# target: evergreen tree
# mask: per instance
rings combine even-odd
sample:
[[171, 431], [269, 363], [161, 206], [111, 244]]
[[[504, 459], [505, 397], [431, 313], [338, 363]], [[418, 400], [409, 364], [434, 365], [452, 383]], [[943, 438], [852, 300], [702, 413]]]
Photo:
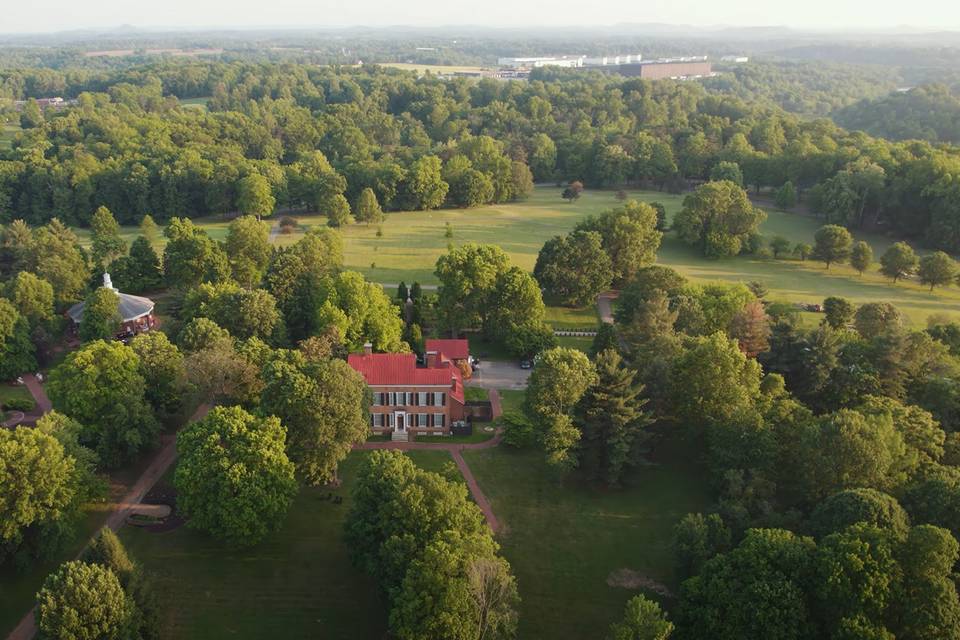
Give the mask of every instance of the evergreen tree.
[[641, 397], [643, 386], [635, 383], [635, 372], [625, 367], [619, 354], [613, 350], [606, 350], [597, 355], [595, 362], [597, 380], [584, 394], [575, 410], [582, 433], [580, 444], [580, 463], [588, 474], [612, 486], [618, 485], [626, 469], [632, 462], [635, 441], [642, 428], [650, 423], [650, 416], [642, 410], [648, 399]]

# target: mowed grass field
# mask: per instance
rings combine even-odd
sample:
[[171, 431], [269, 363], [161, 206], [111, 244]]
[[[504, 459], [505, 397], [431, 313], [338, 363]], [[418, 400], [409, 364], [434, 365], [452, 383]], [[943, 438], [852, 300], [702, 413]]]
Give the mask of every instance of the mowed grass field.
[[[377, 640], [385, 636], [387, 611], [374, 580], [352, 567], [341, 533], [350, 504], [350, 492], [360, 462], [367, 452], [353, 452], [341, 467], [341, 488], [308, 488], [301, 491], [280, 530], [252, 549], [232, 551], [205, 534], [183, 527], [163, 534], [125, 526], [120, 535], [130, 552], [154, 575], [163, 617], [161, 638], [175, 640], [260, 639], [264, 638], [344, 640]], [[451, 457], [444, 451], [416, 451], [412, 457], [417, 465], [438, 472]], [[341, 505], [325, 498], [331, 493], [344, 499]]]
[[[389, 213], [381, 225], [354, 224], [343, 228], [346, 268], [359, 271], [373, 281], [387, 284], [408, 283], [437, 284], [433, 271], [437, 259], [451, 245], [473, 242], [498, 244], [516, 265], [532, 271], [542, 244], [554, 235], [566, 233], [585, 217], [619, 205], [613, 191], [587, 191], [573, 204], [562, 200], [557, 187], [538, 187], [527, 201], [474, 208]], [[669, 232], [663, 239], [657, 262], [673, 267], [694, 281], [762, 282], [770, 291], [768, 299], [815, 304], [832, 295], [847, 297], [858, 304], [881, 300], [893, 302], [915, 327], [924, 327], [927, 317], [936, 313], [957, 314], [960, 310], [960, 288], [953, 286], [929, 291], [914, 281], [894, 284], [877, 272], [878, 264], [861, 277], [847, 265], [834, 265], [827, 271], [820, 262], [741, 256], [718, 260], [706, 259]], [[813, 243], [813, 234], [823, 223], [806, 215], [767, 210], [768, 218], [759, 229], [767, 240], [781, 234], [794, 243]], [[596, 310], [591, 306], [581, 309], [549, 308], [547, 320], [557, 328], [585, 328], [597, 324]], [[681, 209], [683, 196], [651, 191], [630, 191], [628, 197], [646, 202], [661, 201], [671, 218]], [[301, 227], [293, 233], [277, 235], [275, 242], [280, 246], [295, 243], [308, 228], [326, 224], [323, 215], [294, 215]], [[230, 221], [221, 216], [195, 219], [216, 240], [224, 239]], [[881, 235], [856, 233], [854, 238], [869, 241], [877, 259], [894, 240]], [[138, 233], [137, 227], [123, 227], [123, 238], [131, 242]], [[77, 229], [82, 244], [89, 244], [89, 230]], [[453, 238], [444, 236], [448, 221], [453, 229]], [[809, 322], [818, 321], [811, 313]]]
[[[373, 281], [387, 283], [418, 281], [435, 285], [434, 264], [450, 243], [456, 245], [468, 242], [493, 243], [503, 248], [516, 265], [532, 271], [542, 244], [552, 236], [568, 232], [584, 217], [620, 205], [612, 191], [587, 191], [573, 204], [562, 200], [557, 187], [537, 187], [528, 201], [466, 209], [390, 213], [381, 225], [354, 224], [343, 229], [346, 267], [362, 272]], [[670, 232], [664, 238], [657, 260], [698, 282], [725, 281], [739, 282], [760, 281], [770, 289], [769, 299], [813, 303], [833, 295], [847, 297], [857, 303], [885, 300], [895, 303], [915, 326], [922, 327], [931, 313], [960, 313], [960, 288], [953, 286], [931, 292], [914, 281], [894, 284], [877, 272], [878, 265], [861, 277], [847, 265], [833, 265], [828, 272], [820, 262], [789, 259], [774, 260], [743, 256], [717, 260], [705, 258]], [[767, 210], [768, 217], [759, 230], [767, 240], [781, 234], [794, 243], [813, 243], [813, 234], [823, 222], [805, 215]], [[574, 328], [597, 323], [594, 309], [588, 308], [579, 310], [551, 309], [547, 318], [558, 328]], [[682, 207], [683, 196], [651, 191], [629, 191], [630, 198], [648, 202], [661, 201], [671, 219]], [[870, 242], [877, 259], [894, 240], [881, 235], [855, 233], [855, 239]], [[299, 217], [303, 228], [324, 223], [324, 217]], [[284, 244], [295, 242], [300, 233], [279, 236], [276, 242]], [[445, 238], [445, 225], [449, 222], [453, 229], [453, 238]], [[379, 225], [383, 237], [375, 235]]]
[[411, 63], [389, 62], [391, 63], [376, 63], [380, 66], [414, 72], [420, 75], [424, 75], [428, 72], [433, 74], [444, 75], [450, 75], [458, 72], [463, 73], [477, 73], [483, 70], [483, 67], [477, 66], [437, 65], [415, 63]]
[[[656, 445], [651, 465], [640, 467], [630, 474], [623, 489], [614, 490], [591, 487], [576, 475], [564, 479], [547, 467], [542, 450], [519, 451], [503, 446], [491, 450], [465, 451], [464, 456], [504, 527], [498, 538], [504, 554], [514, 569], [521, 597], [519, 638], [526, 640], [574, 640], [603, 637], [610, 623], [620, 618], [625, 601], [640, 591], [644, 580], [656, 581], [676, 593], [678, 585], [674, 575], [670, 545], [673, 525], [686, 513], [704, 510], [711, 500], [700, 470], [691, 465], [677, 436]], [[620, 587], [612, 574], [625, 569], [635, 582]], [[643, 590], [669, 608], [674, 600]]]

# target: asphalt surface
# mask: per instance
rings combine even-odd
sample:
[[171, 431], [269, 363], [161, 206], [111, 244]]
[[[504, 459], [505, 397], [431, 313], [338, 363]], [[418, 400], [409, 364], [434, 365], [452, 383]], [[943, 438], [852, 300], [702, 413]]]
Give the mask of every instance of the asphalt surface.
[[529, 369], [525, 370], [519, 367], [519, 361], [498, 361], [482, 360], [478, 368], [474, 370], [473, 377], [464, 384], [489, 389], [510, 389], [521, 390], [526, 388], [528, 378], [531, 372]]

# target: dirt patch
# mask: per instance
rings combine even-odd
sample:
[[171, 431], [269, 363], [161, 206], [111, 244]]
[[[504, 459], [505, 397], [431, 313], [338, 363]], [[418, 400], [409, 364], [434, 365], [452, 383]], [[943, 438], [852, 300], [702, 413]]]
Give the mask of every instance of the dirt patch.
[[622, 568], [614, 571], [609, 574], [606, 580], [608, 586], [635, 590], [640, 589], [651, 591], [663, 597], [671, 598], [675, 597], [672, 591], [665, 585], [651, 578], [640, 572], [627, 568]]

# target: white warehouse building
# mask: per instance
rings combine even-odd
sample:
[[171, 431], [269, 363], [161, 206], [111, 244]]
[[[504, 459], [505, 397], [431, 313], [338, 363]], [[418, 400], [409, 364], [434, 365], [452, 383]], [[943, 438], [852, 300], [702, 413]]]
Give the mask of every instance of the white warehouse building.
[[626, 54], [624, 55], [605, 56], [595, 57], [586, 57], [583, 62], [584, 66], [602, 66], [628, 64], [639, 63], [642, 59], [642, 54]]

